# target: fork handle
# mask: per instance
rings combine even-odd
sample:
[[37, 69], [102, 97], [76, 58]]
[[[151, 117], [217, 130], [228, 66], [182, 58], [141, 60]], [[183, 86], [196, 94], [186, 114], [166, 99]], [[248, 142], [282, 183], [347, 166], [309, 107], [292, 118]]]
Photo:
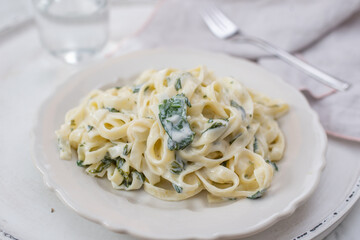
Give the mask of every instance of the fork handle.
[[275, 55], [284, 61], [300, 70], [309, 76], [322, 83], [332, 88], [340, 91], [344, 91], [350, 87], [350, 84], [347, 83], [322, 71], [315, 67], [303, 61], [291, 54], [283, 50], [278, 48], [271, 44], [261, 39], [253, 37], [243, 36], [237, 36], [236, 39], [247, 42], [251, 43]]

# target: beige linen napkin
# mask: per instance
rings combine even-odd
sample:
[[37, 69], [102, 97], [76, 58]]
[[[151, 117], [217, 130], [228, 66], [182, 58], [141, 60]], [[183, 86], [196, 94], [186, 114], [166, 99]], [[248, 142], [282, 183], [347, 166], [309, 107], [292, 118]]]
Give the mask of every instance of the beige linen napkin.
[[235, 55], [252, 58], [267, 55], [263, 52], [246, 44], [240, 44], [218, 39], [212, 34], [208, 30], [199, 13], [204, 5], [213, 2], [223, 10], [239, 27], [244, 33], [262, 38], [289, 51], [298, 51], [307, 47], [331, 31], [348, 18], [360, 9], [360, 0], [241, 0], [240, 1], [230, 0], [209, 1], [205, 0], [164, 0], [148, 24], [141, 33], [139, 37], [147, 47], [170, 45], [182, 45], [222, 51]]
[[[307, 60], [324, 69], [328, 69], [333, 74], [351, 83], [352, 87], [347, 92], [336, 92], [325, 97], [313, 96], [306, 95], [310, 104], [318, 113], [322, 123], [327, 132], [333, 135], [346, 138], [353, 140], [360, 141], [360, 50], [359, 46], [360, 42], [360, 13], [358, 13], [337, 29], [313, 46], [302, 53], [302, 56]], [[260, 59], [259, 63], [269, 69], [281, 75], [287, 81], [295, 86], [302, 88], [307, 88], [318, 91], [327, 89], [296, 70], [287, 66], [277, 59], [274, 58], [270, 59]]]

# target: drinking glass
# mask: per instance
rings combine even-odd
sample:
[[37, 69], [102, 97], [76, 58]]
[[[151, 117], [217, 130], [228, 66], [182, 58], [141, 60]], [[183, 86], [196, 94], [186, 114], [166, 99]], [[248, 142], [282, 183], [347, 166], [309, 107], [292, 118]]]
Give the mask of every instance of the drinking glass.
[[90, 58], [104, 47], [108, 38], [108, 0], [32, 0], [35, 12], [35, 17], [41, 41], [44, 47], [53, 55], [70, 64], [76, 64]]

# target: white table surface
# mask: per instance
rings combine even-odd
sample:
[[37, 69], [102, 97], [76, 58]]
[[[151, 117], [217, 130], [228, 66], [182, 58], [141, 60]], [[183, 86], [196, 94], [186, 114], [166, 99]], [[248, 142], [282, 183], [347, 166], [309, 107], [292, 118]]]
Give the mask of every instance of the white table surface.
[[[136, 239], [130, 236], [113, 233], [101, 226], [84, 219], [63, 204], [43, 183], [41, 175], [34, 165], [31, 156], [30, 132], [38, 109], [43, 100], [60, 84], [73, 73], [84, 67], [67, 65], [53, 58], [42, 49], [38, 39], [35, 27], [30, 24], [5, 36], [0, 36], [0, 80], [1, 84], [0, 93], [0, 150], [2, 157], [0, 171], [0, 240], [17, 239], [23, 240], [28, 239], [85, 239], [84, 236], [96, 235], [104, 239]], [[117, 4], [113, 6], [110, 26], [112, 43], [117, 42], [132, 33], [144, 22], [151, 12], [154, 6], [154, 2], [143, 1], [130, 4]], [[345, 219], [326, 239], [330, 240], [341, 239], [359, 239], [360, 233], [360, 201], [358, 201]], [[338, 140], [329, 138], [330, 146], [339, 146]], [[88, 233], [84, 235], [83, 229]]]

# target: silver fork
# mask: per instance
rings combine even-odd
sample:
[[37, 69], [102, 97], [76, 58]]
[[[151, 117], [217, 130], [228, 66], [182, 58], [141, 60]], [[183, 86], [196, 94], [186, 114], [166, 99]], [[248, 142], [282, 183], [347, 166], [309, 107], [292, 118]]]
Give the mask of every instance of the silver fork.
[[236, 39], [253, 44], [269, 52], [297, 68], [309, 76], [328, 86], [332, 88], [340, 91], [344, 91], [350, 87], [350, 84], [347, 83], [320, 70], [303, 61], [291, 54], [281, 49], [280, 49], [265, 41], [256, 37], [252, 37], [244, 35], [236, 25], [217, 8], [212, 5], [208, 5], [202, 10], [201, 14], [205, 22], [213, 34], [219, 38], [224, 39], [228, 39], [236, 37]]

